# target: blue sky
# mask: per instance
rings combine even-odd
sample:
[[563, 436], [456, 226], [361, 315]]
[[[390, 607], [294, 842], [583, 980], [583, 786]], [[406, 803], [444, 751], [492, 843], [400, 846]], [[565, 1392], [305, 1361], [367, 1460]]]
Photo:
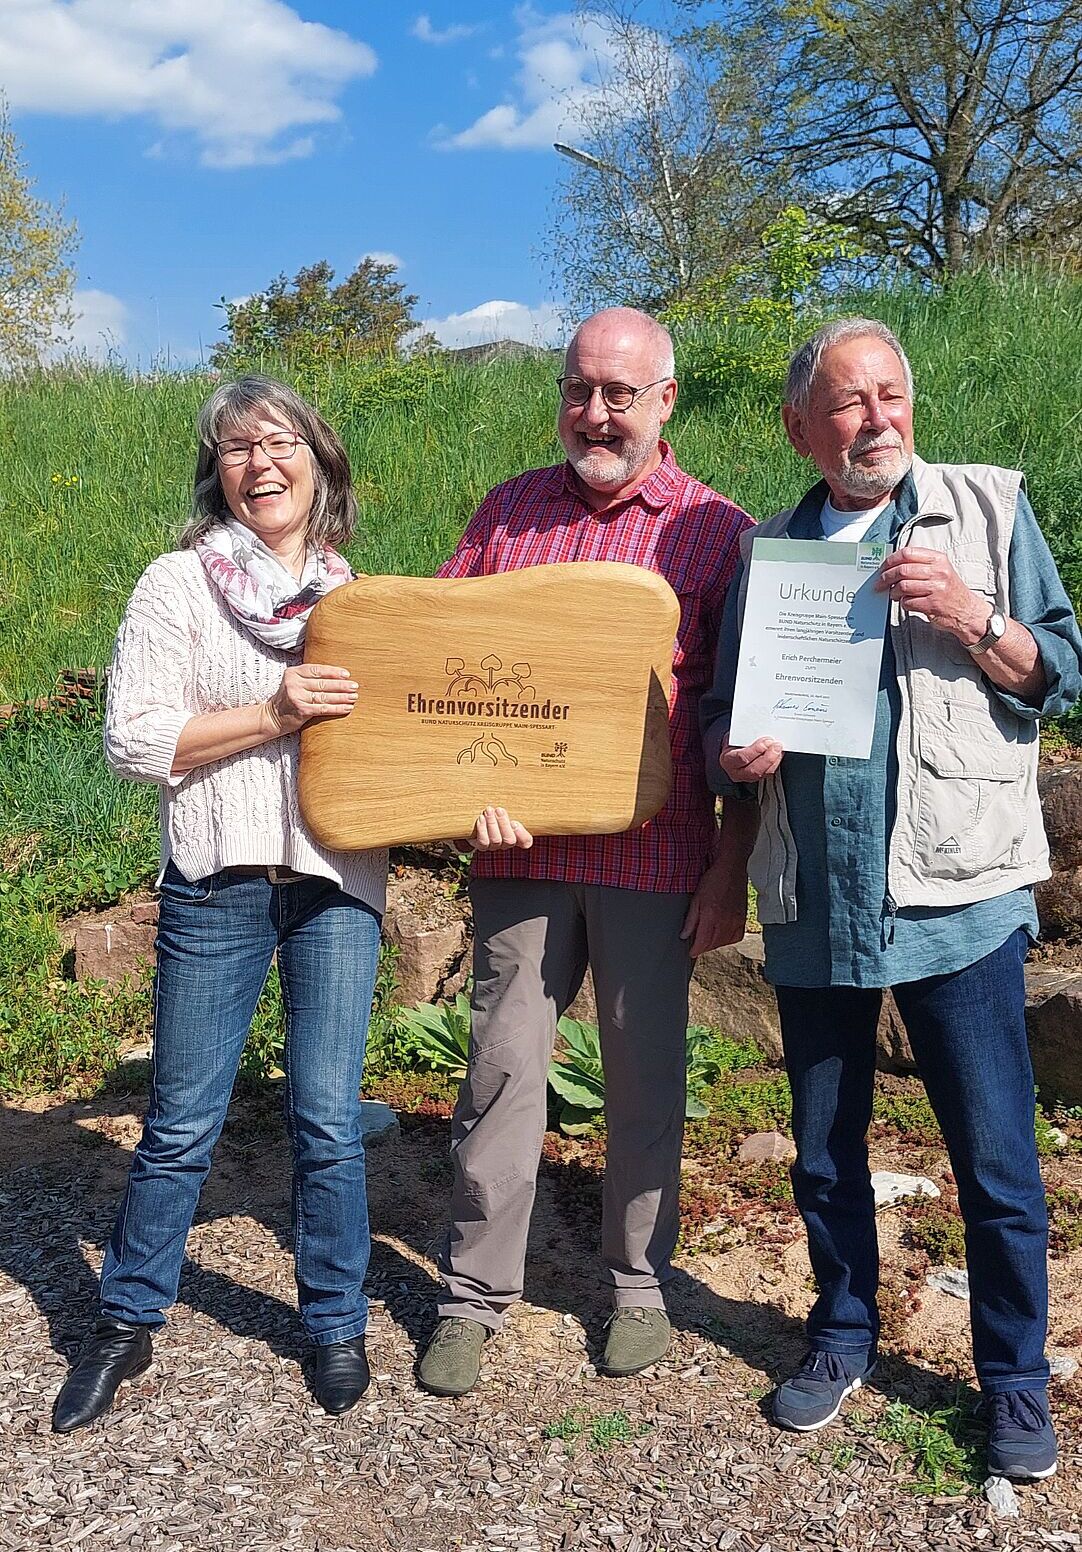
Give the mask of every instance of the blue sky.
[[418, 313], [448, 345], [507, 335], [549, 341], [559, 330], [555, 305], [560, 300], [541, 253], [563, 167], [551, 140], [575, 138], [577, 114], [597, 85], [605, 48], [604, 25], [565, 6], [513, 5], [504, 0], [428, 0], [427, 7], [334, 0], [0, 0], [0, 82], [39, 194], [63, 205], [80, 226], [76, 342], [99, 354], [108, 339], [129, 361], [146, 363], [163, 351], [178, 365], [199, 359], [218, 338], [217, 299], [259, 291], [274, 275], [326, 257], [342, 277], [367, 253], [396, 258], [406, 287], [419, 295]]

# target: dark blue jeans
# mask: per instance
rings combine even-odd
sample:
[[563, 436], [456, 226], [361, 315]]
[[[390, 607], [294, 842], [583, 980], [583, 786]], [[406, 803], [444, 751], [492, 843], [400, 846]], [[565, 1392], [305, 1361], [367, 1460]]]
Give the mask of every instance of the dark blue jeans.
[[[1023, 964], [1029, 939], [1019, 929], [998, 950], [960, 971], [892, 988], [927, 1092], [945, 1139], [964, 1217], [975, 1369], [984, 1393], [1045, 1388], [1049, 1373], [1044, 1351], [1047, 1322], [1047, 1215], [1034, 1138], [1034, 1084], [1025, 1030]], [[879, 990], [844, 987], [813, 989], [777, 986], [786, 1064], [793, 1093], [793, 1127], [799, 1155], [792, 1171], [794, 1194], [808, 1233], [809, 1254], [820, 1293], [807, 1322], [812, 1347], [843, 1353], [873, 1348], [877, 1339], [878, 1243], [865, 1137], [872, 1113], [876, 1032], [881, 1000]]]
[[379, 919], [372, 910], [325, 879], [313, 878], [282, 884], [228, 870], [191, 884], [170, 863], [161, 885], [152, 1088], [147, 1116], [101, 1273], [101, 1305], [104, 1316], [137, 1325], [160, 1326], [177, 1293], [185, 1243], [226, 1111], [248, 1030], [275, 951], [286, 1012], [285, 1109], [293, 1156], [293, 1217], [299, 1306], [306, 1333], [317, 1346], [341, 1341], [364, 1332], [368, 1312], [363, 1287], [370, 1251], [363, 1146], [358, 1098], [379, 946]]

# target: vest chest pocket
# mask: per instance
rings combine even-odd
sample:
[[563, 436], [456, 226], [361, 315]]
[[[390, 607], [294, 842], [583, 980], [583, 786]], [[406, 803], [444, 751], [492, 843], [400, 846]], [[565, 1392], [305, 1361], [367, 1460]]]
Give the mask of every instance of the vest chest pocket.
[[919, 786], [914, 850], [918, 868], [928, 879], [961, 880], [973, 878], [990, 869], [1013, 861], [1026, 834], [1022, 753], [1017, 746], [991, 737], [985, 724], [954, 716], [951, 721], [923, 728], [919, 736]]

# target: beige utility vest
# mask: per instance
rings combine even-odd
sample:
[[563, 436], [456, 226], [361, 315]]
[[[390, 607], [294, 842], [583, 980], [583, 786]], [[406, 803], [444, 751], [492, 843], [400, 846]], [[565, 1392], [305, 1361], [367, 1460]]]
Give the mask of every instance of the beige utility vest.
[[[889, 842], [887, 888], [896, 906], [959, 906], [1000, 895], [1050, 876], [1049, 857], [1037, 787], [1038, 725], [1015, 715], [992, 690], [976, 659], [950, 634], [891, 603], [890, 628], [901, 697], [901, 715], [894, 731], [898, 769], [896, 816]], [[1008, 555], [1022, 473], [983, 465], [930, 465], [914, 457], [912, 471], [918, 498], [917, 511], [898, 535], [897, 547], [912, 545], [944, 552], [964, 582], [1006, 615], [1009, 611]], [[761, 828], [748, 870], [758, 893], [758, 916], [765, 925], [796, 920], [797, 855], [779, 772], [760, 783]], [[738, 603], [742, 623], [752, 539], [785, 536], [795, 507], [744, 533], [741, 543], [745, 564]]]

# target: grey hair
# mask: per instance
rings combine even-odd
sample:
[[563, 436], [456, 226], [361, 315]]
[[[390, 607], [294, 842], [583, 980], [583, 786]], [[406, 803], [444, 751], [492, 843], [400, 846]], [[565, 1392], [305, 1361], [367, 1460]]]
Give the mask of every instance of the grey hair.
[[802, 413], [807, 410], [811, 394], [824, 354], [834, 346], [858, 338], [873, 337], [886, 344], [897, 356], [902, 368], [908, 398], [912, 402], [914, 395], [913, 376], [909, 361], [898, 339], [888, 326], [878, 320], [856, 317], [849, 317], [832, 321], [819, 328], [792, 356], [785, 384], [783, 402]]
[[579, 325], [568, 344], [567, 353], [571, 351], [583, 330], [600, 319], [619, 321], [627, 327], [641, 329], [651, 344], [658, 381], [675, 376], [675, 358], [672, 338], [668, 330], [655, 319], [640, 310], [628, 307], [613, 307], [599, 312], [586, 319]]
[[180, 533], [181, 548], [192, 548], [212, 526], [231, 515], [221, 484], [216, 448], [224, 433], [257, 436], [259, 421], [271, 419], [289, 426], [305, 441], [311, 461], [314, 493], [305, 539], [315, 547], [340, 546], [354, 534], [358, 515], [347, 453], [338, 436], [312, 406], [287, 385], [266, 376], [250, 375], [219, 385], [201, 407], [197, 419], [198, 449], [191, 512]]

